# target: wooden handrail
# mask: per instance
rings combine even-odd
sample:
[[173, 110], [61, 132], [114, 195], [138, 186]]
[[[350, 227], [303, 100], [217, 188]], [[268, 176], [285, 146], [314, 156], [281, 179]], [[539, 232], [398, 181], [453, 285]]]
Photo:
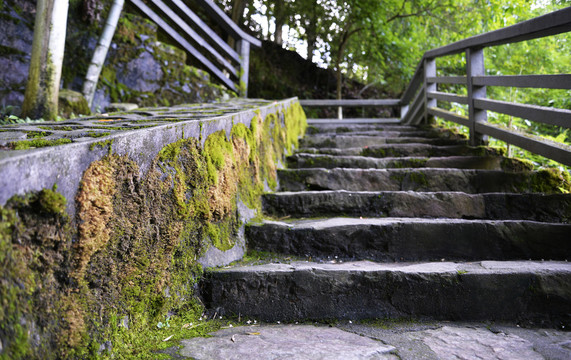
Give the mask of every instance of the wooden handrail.
[[[428, 116], [436, 116], [466, 126], [470, 128], [470, 144], [475, 145], [485, 142], [486, 136], [491, 136], [571, 167], [571, 146], [552, 142], [545, 139], [492, 125], [487, 123], [487, 110], [571, 129], [571, 110], [516, 103], [487, 99], [486, 87], [491, 86], [557, 89], [571, 89], [571, 74], [490, 76], [486, 76], [483, 61], [483, 48], [551, 36], [571, 31], [571, 7], [560, 10], [501, 29], [468, 38], [448, 45], [425, 52], [413, 76], [400, 100], [400, 104], [403, 109], [402, 124], [417, 124], [428, 121]], [[437, 77], [434, 65], [435, 58], [459, 53], [466, 52], [466, 76], [445, 76]], [[468, 116], [461, 116], [437, 107], [436, 100], [464, 104], [468, 104]], [[467, 86], [467, 96], [436, 91], [436, 84], [448, 84], [458, 84]], [[420, 111], [419, 102], [423, 97], [424, 111]], [[412, 98], [414, 110], [410, 109]]]
[[[242, 30], [211, 0], [193, 0], [226, 31], [236, 40], [236, 50], [231, 47], [199, 18], [182, 0], [149, 0], [155, 9], [159, 9], [162, 15], [160, 15], [142, 0], [130, 0], [139, 10], [166, 32], [186, 50], [189, 54], [195, 58], [225, 85], [230, 89], [237, 92], [243, 97], [247, 97], [247, 92], [249, 68], [249, 54], [250, 44], [258, 47], [261, 46], [261, 41], [246, 33]], [[190, 41], [198, 46], [193, 46]]]
[[206, 12], [226, 31], [232, 36], [236, 39], [240, 39], [245, 41], [256, 47], [261, 47], [262, 44], [261, 41], [250, 35], [246, 33], [236, 24], [211, 0], [193, 0], [200, 4]]

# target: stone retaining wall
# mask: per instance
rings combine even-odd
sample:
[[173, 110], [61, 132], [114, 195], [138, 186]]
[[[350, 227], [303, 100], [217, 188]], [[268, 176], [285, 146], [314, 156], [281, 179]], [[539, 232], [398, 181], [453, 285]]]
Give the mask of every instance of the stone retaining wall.
[[89, 352], [105, 350], [108, 342], [118, 342], [119, 325], [134, 330], [169, 314], [177, 314], [196, 307], [194, 288], [203, 266], [224, 265], [241, 258], [244, 254], [243, 225], [261, 206], [259, 197], [264, 191], [277, 186], [276, 168], [296, 145], [306, 126], [305, 116], [296, 98], [282, 101], [238, 100], [228, 103], [189, 105], [167, 108], [152, 108], [54, 123], [42, 123], [0, 127], [0, 252], [4, 257], [0, 263], [2, 278], [0, 293], [5, 310], [0, 316], [4, 328], [0, 332], [0, 355], [16, 358], [82, 357]]

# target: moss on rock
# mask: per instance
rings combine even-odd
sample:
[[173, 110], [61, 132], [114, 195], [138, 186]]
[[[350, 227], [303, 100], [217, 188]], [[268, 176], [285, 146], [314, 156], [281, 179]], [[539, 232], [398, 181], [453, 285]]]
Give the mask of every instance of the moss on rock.
[[62, 89], [59, 91], [58, 102], [58, 111], [59, 115], [65, 118], [69, 118], [78, 115], [87, 115], [91, 114], [87, 101], [81, 93], [67, 89]]
[[[264, 119], [256, 115], [249, 128], [242, 124], [233, 125], [229, 139], [222, 130], [206, 137], [203, 148], [199, 139], [182, 139], [163, 147], [144, 174], [131, 158], [110, 153], [92, 163], [84, 173], [76, 198], [77, 219], [74, 224], [66, 213], [66, 200], [53, 188], [11, 199], [0, 211], [0, 266], [4, 275], [0, 285], [2, 303], [0, 336], [8, 358], [92, 358], [98, 356], [114, 358], [153, 357], [158, 347], [169, 345], [161, 341], [156, 324], [167, 319], [197, 323], [202, 311], [195, 299], [195, 286], [203, 271], [198, 260], [210, 245], [225, 251], [233, 247], [241, 224], [237, 210], [238, 197], [250, 206], [260, 209], [264, 183], [275, 184], [275, 165], [295, 144], [305, 127], [305, 120], [300, 108], [286, 110], [279, 116], [271, 115]], [[208, 325], [194, 331], [205, 334]], [[297, 130], [285, 129], [287, 124]]]

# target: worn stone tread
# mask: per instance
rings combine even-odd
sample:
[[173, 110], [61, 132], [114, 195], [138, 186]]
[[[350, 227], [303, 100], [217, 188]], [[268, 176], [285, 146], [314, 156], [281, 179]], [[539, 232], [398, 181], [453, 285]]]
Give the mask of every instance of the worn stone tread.
[[551, 173], [546, 170], [523, 172], [506, 172], [494, 170], [456, 169], [425, 168], [413, 169], [360, 169], [338, 168], [331, 169], [317, 168], [309, 169], [284, 169], [278, 170], [278, 174], [281, 191], [324, 190], [375, 191], [459, 191], [470, 193], [501, 192], [531, 193], [535, 192], [552, 193], [560, 193], [559, 187], [564, 186], [563, 180], [551, 180]]
[[353, 134], [349, 135], [333, 135], [329, 136], [317, 135], [305, 136], [300, 142], [300, 147], [327, 148], [343, 148], [366, 147], [388, 144], [395, 144], [412, 143], [419, 144], [444, 145], [456, 145], [467, 144], [467, 140], [463, 139], [456, 139], [416, 137], [390, 137], [378, 136], [356, 135]]
[[377, 192], [367, 191], [325, 190], [320, 191], [283, 192], [266, 194], [262, 196], [263, 211], [270, 216], [281, 217], [287, 216], [296, 217], [347, 216], [380, 217], [417, 217], [522, 220], [529, 220], [547, 222], [571, 222], [571, 194], [530, 194], [496, 193], [470, 194], [459, 192], [421, 192], [381, 191]]
[[337, 149], [339, 148], [312, 148], [300, 147], [299, 152], [320, 154], [339, 155], [353, 155], [374, 157], [378, 158], [393, 157], [406, 157], [413, 156], [432, 157], [455, 156], [498, 156], [503, 155], [504, 151], [502, 149], [490, 147], [473, 147], [465, 145], [455, 145], [441, 146], [426, 144], [416, 144], [393, 144], [370, 146], [366, 148], [360, 147]]
[[302, 153], [298, 153], [287, 157], [287, 162], [288, 168], [309, 168], [314, 167], [329, 168], [329, 169], [338, 167], [349, 168], [374, 168], [378, 169], [387, 168], [446, 168], [495, 170], [514, 171], [531, 170], [529, 165], [516, 159], [506, 158], [499, 156], [459, 156], [437, 157], [398, 157], [378, 158], [362, 156], [349, 156]]
[[333, 327], [306, 325], [264, 325], [261, 326], [234, 327], [217, 331], [212, 337], [198, 337], [181, 342], [182, 347], [179, 352], [181, 356], [199, 360], [223, 359], [228, 360], [241, 360], [251, 358], [258, 360], [273, 360], [277, 359], [300, 360], [314, 359], [349, 360], [399, 360], [399, 357], [393, 354], [397, 350], [392, 346], [386, 345], [378, 341]]
[[349, 320], [334, 322], [327, 324], [254, 324], [224, 328], [213, 333], [208, 338], [198, 337], [181, 341], [181, 347], [171, 347], [173, 354], [194, 359], [245, 359], [256, 353], [256, 360], [272, 360], [286, 358], [290, 360], [324, 359], [357, 360], [388, 359], [411, 360], [476, 359], [486, 359], [567, 360], [571, 358], [571, 350], [569, 346], [571, 335], [563, 329], [525, 328], [513, 323], [495, 324], [480, 322], [420, 321], [416, 319], [404, 319], [400, 320], [388, 320], [359, 321]]
[[569, 325], [571, 297], [567, 284], [571, 283], [571, 264], [566, 262], [504, 261], [486, 261], [466, 263], [442, 262], [416, 263], [379, 263], [361, 261], [357, 262], [331, 264], [327, 263], [297, 262], [289, 264], [272, 264], [218, 269], [206, 273], [202, 289], [207, 306], [219, 309], [218, 314], [234, 314], [269, 321], [291, 321], [313, 319], [354, 319], [410, 317], [449, 320], [481, 320], [498, 321], [505, 320], [531, 323]]
[[571, 224], [537, 222], [524, 220], [474, 220], [443, 218], [439, 219], [411, 218], [328, 218], [316, 220], [272, 221], [266, 220], [259, 224], [249, 224], [246, 228], [249, 249], [273, 252], [284, 254], [325, 258], [333, 256], [346, 259], [369, 259], [381, 261], [429, 261], [445, 259], [450, 260], [484, 260], [545, 259], [567, 260], [571, 255]]
[[376, 136], [389, 138], [410, 137], [437, 138], [437, 137], [444, 138], [467, 139], [462, 135], [457, 134], [449, 131], [436, 129], [424, 130], [419, 129], [411, 130], [404, 130], [396, 129], [392, 130], [376, 129], [367, 129], [337, 128], [329, 130], [327, 129], [320, 129], [312, 128], [307, 133], [306, 137], [309, 136], [335, 136], [344, 135], [367, 136]]
[[359, 131], [387, 131], [410, 132], [426, 130], [415, 126], [409, 126], [392, 124], [359, 124], [337, 123], [315, 123], [308, 126], [307, 134], [320, 133], [337, 133]]

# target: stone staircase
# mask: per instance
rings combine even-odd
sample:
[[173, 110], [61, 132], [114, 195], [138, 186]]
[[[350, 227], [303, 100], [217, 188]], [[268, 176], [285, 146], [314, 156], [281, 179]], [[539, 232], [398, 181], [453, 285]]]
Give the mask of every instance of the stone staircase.
[[[298, 153], [288, 158], [288, 169], [278, 170], [280, 192], [264, 195], [264, 213], [274, 219], [246, 226], [248, 249], [283, 254], [282, 260], [260, 265], [240, 265], [208, 271], [203, 286], [205, 304], [218, 313], [258, 319], [264, 321], [293, 321], [338, 319], [405, 318], [463, 321], [479, 320], [516, 322], [523, 325], [569, 327], [571, 318], [571, 265], [566, 261], [571, 255], [571, 196], [560, 193], [558, 180], [550, 171], [531, 171], [526, 163], [504, 157], [494, 148], [468, 146], [463, 138], [447, 130], [383, 124], [316, 124], [310, 127]], [[307, 259], [293, 262], [290, 257]]]

